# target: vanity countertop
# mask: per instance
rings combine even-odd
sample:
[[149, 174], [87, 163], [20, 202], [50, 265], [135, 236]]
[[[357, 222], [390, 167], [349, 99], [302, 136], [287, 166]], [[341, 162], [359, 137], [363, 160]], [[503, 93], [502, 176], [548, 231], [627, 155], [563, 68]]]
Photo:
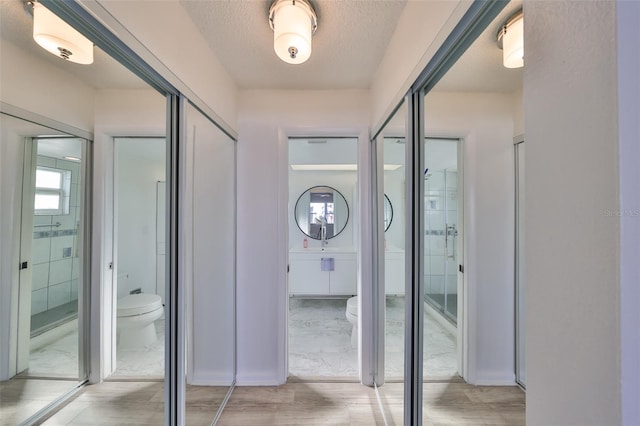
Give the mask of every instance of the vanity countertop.
[[293, 253], [300, 254], [298, 253], [321, 254], [326, 253], [329, 254], [337, 254], [341, 253], [350, 254], [355, 253], [355, 249], [346, 247], [340, 248], [342, 247], [327, 247], [323, 249], [319, 248], [308, 248], [290, 249], [288, 253]]

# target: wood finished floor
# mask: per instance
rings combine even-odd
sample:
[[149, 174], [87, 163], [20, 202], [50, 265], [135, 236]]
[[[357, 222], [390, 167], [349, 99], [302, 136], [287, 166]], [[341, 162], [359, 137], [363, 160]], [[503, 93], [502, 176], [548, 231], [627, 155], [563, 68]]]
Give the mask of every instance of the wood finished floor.
[[[385, 408], [384, 413], [380, 410], [374, 389], [355, 383], [324, 383], [292, 382], [285, 385], [269, 387], [236, 387], [217, 425], [369, 425], [384, 425], [385, 416], [389, 425], [403, 425], [403, 383], [388, 383], [380, 388], [380, 396]], [[164, 391], [162, 382], [106, 382], [84, 388], [73, 400], [42, 424], [50, 425], [162, 425], [164, 412]], [[424, 384], [424, 425], [503, 425], [516, 426], [525, 424], [525, 395], [518, 387], [482, 387], [469, 385], [460, 381], [448, 382], [430, 382]], [[187, 407], [187, 426], [210, 425], [227, 388], [189, 386], [186, 391]]]
[[[290, 383], [277, 387], [236, 387], [217, 425], [384, 425], [383, 413], [379, 409], [374, 389], [355, 383]], [[503, 425], [516, 426], [525, 424], [525, 395], [518, 387], [478, 387], [458, 382], [445, 383], [424, 383], [424, 425]], [[380, 388], [380, 395], [385, 408], [384, 416], [389, 425], [403, 425], [403, 383], [389, 383]]]
[[[47, 419], [43, 424], [48, 426], [81, 425], [164, 425], [164, 382], [107, 381], [102, 383], [85, 387], [71, 402]], [[227, 392], [228, 387], [217, 387], [195, 386], [188, 385], [185, 392], [186, 406], [186, 424], [190, 426], [210, 426]]]

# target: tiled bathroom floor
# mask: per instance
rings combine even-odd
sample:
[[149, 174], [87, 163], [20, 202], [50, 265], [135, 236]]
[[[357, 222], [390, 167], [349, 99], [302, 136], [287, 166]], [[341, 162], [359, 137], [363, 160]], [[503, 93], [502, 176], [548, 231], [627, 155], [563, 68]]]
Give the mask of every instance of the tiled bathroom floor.
[[[67, 334], [61, 338], [30, 353], [29, 369], [20, 376], [37, 377], [78, 378], [78, 337], [77, 330]], [[157, 341], [151, 345], [134, 349], [116, 349], [116, 370], [109, 378], [164, 378], [164, 317], [155, 322]]]
[[[351, 325], [345, 318], [346, 299], [313, 299], [291, 298], [289, 317], [289, 372], [291, 376], [306, 378], [324, 377], [357, 379], [357, 348], [352, 347], [350, 341]], [[425, 314], [425, 341], [424, 374], [425, 378], [435, 377], [439, 378], [455, 376], [457, 371], [456, 339], [429, 314]], [[385, 374], [387, 380], [401, 380], [403, 376], [404, 356], [404, 299], [400, 297], [388, 297], [386, 316]]]

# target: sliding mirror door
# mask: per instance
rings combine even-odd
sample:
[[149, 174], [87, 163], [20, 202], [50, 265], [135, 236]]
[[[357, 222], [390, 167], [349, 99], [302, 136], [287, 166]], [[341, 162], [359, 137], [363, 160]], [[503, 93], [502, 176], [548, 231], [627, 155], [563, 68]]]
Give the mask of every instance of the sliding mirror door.
[[398, 405], [398, 401], [403, 401], [405, 390], [405, 376], [406, 308], [409, 301], [406, 296], [406, 260], [405, 256], [406, 244], [406, 180], [407, 130], [406, 126], [408, 110], [407, 104], [403, 102], [398, 108], [389, 121], [373, 141], [374, 165], [376, 172], [376, 208], [374, 214], [376, 221], [376, 230], [374, 234], [376, 267], [374, 300], [375, 364], [374, 384], [380, 396], [381, 408], [387, 419], [392, 420], [392, 424], [403, 424], [403, 411], [402, 404]]
[[[187, 134], [183, 183], [185, 189], [184, 208], [181, 212], [186, 242], [183, 253], [185, 264], [187, 319], [187, 367], [186, 414], [187, 424], [195, 424], [207, 418], [212, 420], [235, 379], [235, 281], [236, 247], [235, 243], [236, 225], [236, 156], [235, 141], [219, 128], [205, 115], [191, 104], [186, 104], [186, 124]], [[199, 411], [197, 406], [207, 406]]]
[[[90, 142], [58, 130], [2, 113], [0, 119], [3, 176], [2, 215], [3, 265], [11, 257], [10, 274], [3, 273], [1, 294], [4, 324], [15, 324], [1, 343], [2, 359], [10, 361], [3, 365], [1, 387], [3, 396], [1, 416], [3, 421], [19, 424], [87, 379], [86, 338], [89, 286], [87, 262], [89, 249], [87, 237], [89, 204], [86, 192]], [[3, 252], [7, 246], [13, 246], [13, 254]]]

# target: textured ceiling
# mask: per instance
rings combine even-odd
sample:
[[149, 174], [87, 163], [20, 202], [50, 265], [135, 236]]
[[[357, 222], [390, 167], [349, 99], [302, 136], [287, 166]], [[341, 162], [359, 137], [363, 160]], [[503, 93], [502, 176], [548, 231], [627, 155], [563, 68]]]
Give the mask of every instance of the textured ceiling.
[[[318, 15], [318, 29], [313, 39], [313, 54], [305, 64], [292, 65], [282, 62], [273, 51], [273, 33], [268, 24], [267, 14], [272, 0], [179, 0], [218, 58], [241, 89], [339, 89], [368, 88], [407, 1], [419, 0], [311, 0]], [[22, 0], [0, 0], [0, 35], [30, 53], [68, 72], [87, 84], [98, 89], [135, 89], [148, 87], [145, 83], [98, 48], [94, 48], [94, 64], [86, 66], [66, 62], [44, 51], [32, 39], [32, 17], [24, 10]], [[522, 5], [522, 0], [513, 0], [502, 12], [436, 86], [435, 90], [460, 91], [508, 92], [522, 87], [522, 69], [510, 70], [501, 66], [501, 52], [496, 45], [495, 36], [501, 24]]]
[[241, 89], [330, 89], [369, 88], [374, 74], [382, 58], [407, 0], [311, 0], [318, 16], [318, 28], [313, 38], [311, 59], [301, 65], [290, 65], [280, 60], [273, 50], [273, 33], [268, 22], [268, 11], [272, 0], [180, 0], [182, 4], [199, 30], [203, 35], [214, 53]]

